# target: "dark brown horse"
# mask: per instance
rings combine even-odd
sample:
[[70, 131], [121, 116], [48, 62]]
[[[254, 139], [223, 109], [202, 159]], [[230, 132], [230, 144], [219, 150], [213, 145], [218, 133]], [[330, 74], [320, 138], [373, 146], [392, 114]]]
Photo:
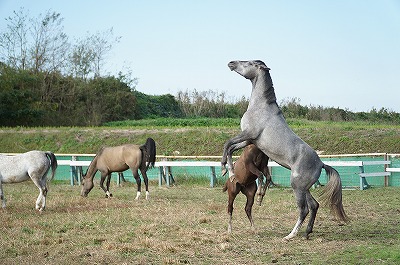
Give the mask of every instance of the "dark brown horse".
[[[93, 187], [93, 179], [97, 171], [101, 172], [100, 186], [105, 192], [107, 197], [113, 197], [109, 190], [111, 175], [112, 172], [121, 172], [130, 168], [137, 183], [137, 194], [136, 199], [139, 198], [141, 191], [141, 180], [139, 176], [138, 170], [140, 170], [146, 187], [146, 198], [147, 200], [149, 195], [148, 186], [147, 169], [154, 166], [156, 155], [156, 147], [155, 142], [152, 138], [148, 138], [145, 144], [140, 146], [138, 145], [128, 144], [120, 146], [102, 148], [96, 155], [90, 164], [86, 173], [83, 179], [82, 185], [81, 195], [86, 197]], [[107, 176], [107, 188], [105, 188], [103, 184]]]
[[[252, 144], [245, 148], [238, 160], [234, 163], [235, 177], [233, 181], [228, 178], [222, 191], [228, 191], [228, 212], [229, 216], [228, 227], [228, 232], [231, 233], [232, 229], [232, 222], [233, 204], [235, 199], [239, 192], [241, 192], [246, 196], [247, 200], [245, 208], [246, 213], [251, 225], [251, 228], [254, 229], [254, 224], [252, 216], [252, 207], [254, 203], [254, 198], [257, 193], [257, 201], [260, 205], [265, 194], [266, 188], [271, 184], [271, 178], [267, 164], [269, 158], [254, 145]], [[266, 178], [266, 183], [263, 182], [264, 175]], [[256, 179], [259, 184], [257, 189]]]

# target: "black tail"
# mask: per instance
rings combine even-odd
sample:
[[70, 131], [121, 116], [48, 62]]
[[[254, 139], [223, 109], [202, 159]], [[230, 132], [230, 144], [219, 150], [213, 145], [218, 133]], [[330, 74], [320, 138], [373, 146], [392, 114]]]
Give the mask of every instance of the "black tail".
[[53, 155], [55, 154], [49, 151], [44, 152], [50, 161], [52, 172], [51, 178], [48, 180], [52, 180], [54, 178], [56, 170], [58, 166], [57, 160], [55, 155]]
[[150, 166], [150, 168], [154, 167], [156, 159], [156, 145], [155, 141], [151, 138], [147, 138], [146, 142], [144, 145], [140, 146], [140, 148], [142, 151], [142, 157], [143, 155], [146, 162], [146, 171]]

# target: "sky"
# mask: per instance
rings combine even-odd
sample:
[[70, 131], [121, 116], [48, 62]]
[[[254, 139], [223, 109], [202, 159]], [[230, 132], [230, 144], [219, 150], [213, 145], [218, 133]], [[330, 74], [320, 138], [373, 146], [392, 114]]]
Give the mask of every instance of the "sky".
[[115, 36], [121, 37], [108, 56], [106, 68], [108, 73], [116, 74], [120, 71], [132, 71], [132, 77], [138, 78], [137, 90], [149, 95], [176, 94], [180, 91], [214, 91], [225, 93], [226, 97], [234, 101], [243, 97], [250, 98], [252, 83], [227, 68], [228, 62], [234, 60], [262, 60], [269, 66], [278, 102], [297, 98], [302, 105], [337, 107], [357, 112], [384, 108], [390, 111], [400, 112], [400, 0], [306, 0], [302, 1], [292, 0], [279, 1], [265, 0], [244, 1], [240, 0], [169, 0], [117, 0], [113, 1], [93, 0], [66, 1], [44, 0], [0, 0], [0, 32], [5, 30], [6, 18], [22, 7], [34, 18], [50, 10], [60, 13], [63, 18], [64, 29], [71, 40], [113, 28]]

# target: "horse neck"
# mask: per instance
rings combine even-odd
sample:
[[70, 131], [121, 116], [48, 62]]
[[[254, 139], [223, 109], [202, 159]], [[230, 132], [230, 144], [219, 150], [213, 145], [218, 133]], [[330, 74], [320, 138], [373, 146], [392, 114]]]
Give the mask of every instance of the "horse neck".
[[250, 100], [249, 105], [250, 106], [254, 105], [259, 107], [260, 103], [260, 99], [268, 104], [276, 104], [276, 97], [272, 81], [272, 79], [269, 73], [265, 71], [252, 80], [251, 79], [253, 87]]
[[98, 157], [97, 154], [90, 164], [88, 168], [86, 173], [85, 178], [88, 178], [93, 179], [94, 176], [97, 171], [97, 163]]

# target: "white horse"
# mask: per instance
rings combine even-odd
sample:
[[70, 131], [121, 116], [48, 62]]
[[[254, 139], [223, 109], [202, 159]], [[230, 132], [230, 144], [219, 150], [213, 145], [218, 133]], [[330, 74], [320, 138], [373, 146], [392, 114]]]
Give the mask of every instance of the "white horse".
[[347, 221], [347, 216], [344, 211], [342, 201], [342, 188], [340, 176], [336, 170], [322, 162], [316, 152], [290, 129], [277, 103], [274, 88], [268, 67], [261, 61], [232, 61], [227, 65], [231, 69], [252, 82], [252, 90], [248, 108], [241, 120], [241, 126], [242, 132], [225, 143], [222, 161], [223, 168], [228, 163], [229, 175], [231, 182], [235, 179], [231, 153], [252, 143], [270, 158], [291, 171], [290, 182], [295, 194], [299, 213], [298, 219], [291, 233], [284, 238], [288, 240], [295, 237], [309, 212], [310, 216], [305, 235], [307, 239], [313, 228], [319, 204], [310, 193], [309, 189], [318, 179], [323, 167], [329, 178], [323, 197], [332, 210], [340, 220]]
[[40, 211], [45, 210], [47, 190], [48, 192], [47, 183], [47, 174], [51, 167], [52, 173], [50, 180], [54, 178], [55, 173], [57, 166], [57, 161], [55, 155], [49, 151], [45, 152], [41, 151], [30, 151], [25, 153], [13, 156], [0, 155], [0, 198], [2, 201], [2, 208], [6, 207], [5, 199], [2, 186], [2, 183], [17, 183], [25, 181], [31, 178], [34, 183], [39, 189], [40, 193], [36, 201], [36, 209]]

